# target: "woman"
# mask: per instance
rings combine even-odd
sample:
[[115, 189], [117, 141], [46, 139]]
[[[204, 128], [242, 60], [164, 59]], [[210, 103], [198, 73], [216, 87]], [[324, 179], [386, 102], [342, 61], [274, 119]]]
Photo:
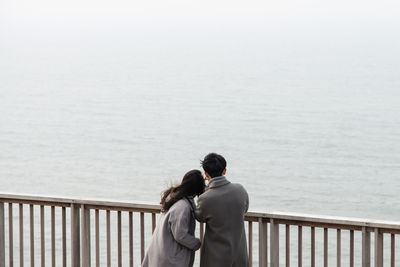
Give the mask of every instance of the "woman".
[[142, 264], [142, 267], [193, 267], [195, 251], [200, 248], [201, 244], [199, 239], [194, 236], [195, 226], [194, 210], [195, 206], [193, 197], [204, 193], [205, 183], [202, 175], [199, 170], [191, 170], [185, 174], [180, 185], [168, 189], [162, 193], [161, 202], [161, 215], [157, 225], [153, 234], [152, 240], [149, 247]]

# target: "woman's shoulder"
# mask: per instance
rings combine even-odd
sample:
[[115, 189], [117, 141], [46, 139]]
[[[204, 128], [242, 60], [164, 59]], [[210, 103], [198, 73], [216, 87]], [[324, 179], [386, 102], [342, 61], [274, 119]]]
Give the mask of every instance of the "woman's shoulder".
[[183, 199], [178, 200], [170, 209], [171, 212], [178, 211], [186, 210], [190, 211], [191, 210], [193, 205], [192, 206], [191, 200], [186, 198], [181, 198]]

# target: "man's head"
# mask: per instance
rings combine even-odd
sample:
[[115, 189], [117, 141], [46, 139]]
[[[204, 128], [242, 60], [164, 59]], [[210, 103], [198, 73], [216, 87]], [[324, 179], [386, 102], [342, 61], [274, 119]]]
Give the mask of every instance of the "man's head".
[[212, 178], [220, 176], [225, 175], [226, 169], [226, 161], [223, 156], [220, 155], [215, 153], [209, 153], [201, 162], [201, 164], [205, 172], [206, 176], [209, 176], [209, 178]]

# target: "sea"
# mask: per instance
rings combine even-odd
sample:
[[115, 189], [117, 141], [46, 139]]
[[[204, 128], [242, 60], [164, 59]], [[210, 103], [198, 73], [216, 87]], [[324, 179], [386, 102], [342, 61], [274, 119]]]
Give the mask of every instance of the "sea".
[[288, 21], [276, 18], [275, 20], [193, 22], [189, 23], [150, 21], [145, 25], [124, 23], [95, 25], [89, 21], [85, 24], [18, 23], [4, 22], [0, 29], [0, 172], [1, 192], [33, 195], [159, 202], [161, 192], [170, 185], [179, 183], [185, 173], [192, 169], [201, 169], [200, 161], [210, 152], [220, 153], [227, 159], [227, 177], [231, 182], [243, 184], [249, 194], [251, 211], [276, 211], [400, 221], [400, 39], [396, 31], [400, 24], [392, 20], [337, 20], [329, 19]]

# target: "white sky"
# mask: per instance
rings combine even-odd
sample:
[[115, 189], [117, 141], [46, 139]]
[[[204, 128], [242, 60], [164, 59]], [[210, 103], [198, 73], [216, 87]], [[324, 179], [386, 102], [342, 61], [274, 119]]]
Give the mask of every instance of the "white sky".
[[180, 0], [112, 0], [70, 0], [66, 1], [52, 0], [2, 0], [0, 4], [2, 19], [9, 22], [38, 21], [51, 21], [94, 20], [102, 21], [107, 20], [119, 20], [164, 19], [184, 19], [188, 20], [209, 19], [217, 19], [254, 18], [266, 16], [294, 18], [301, 17], [329, 17], [336, 18], [345, 17], [349, 19], [354, 18], [379, 19], [392, 19], [400, 16], [400, 1], [396, 0], [266, 0], [262, 1], [256, 0], [239, 1], [227, 0], [204, 0], [200, 1]]
[[268, 28], [268, 33], [278, 36], [301, 33], [301, 39], [306, 39], [306, 30], [313, 36], [321, 34], [341, 35], [345, 32], [361, 34], [376, 39], [391, 38], [400, 31], [400, 0], [239, 0], [203, 0], [199, 1], [187, 0], [32, 0], [0, 0], [0, 45], [7, 43], [13, 44], [13, 40], [27, 43], [31, 40], [47, 40], [60, 35], [65, 39], [70, 34], [77, 36], [90, 36], [86, 33], [95, 34], [101, 36], [115, 34], [120, 37], [127, 36], [126, 31], [132, 37], [138, 32], [156, 36], [174, 33], [179, 34], [184, 32], [214, 34], [218, 36], [229, 32], [233, 35], [238, 32], [261, 34], [256, 30]]

